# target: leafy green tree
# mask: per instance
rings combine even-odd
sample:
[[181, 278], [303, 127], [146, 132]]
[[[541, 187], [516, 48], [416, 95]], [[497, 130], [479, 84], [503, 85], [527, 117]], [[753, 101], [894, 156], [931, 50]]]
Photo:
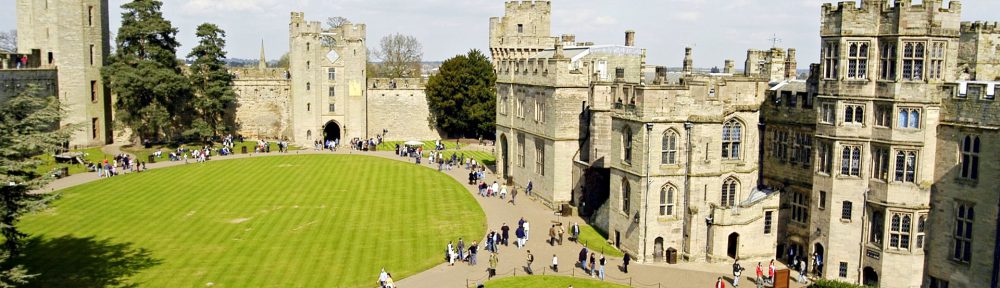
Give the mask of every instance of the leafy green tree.
[[110, 64], [103, 68], [104, 81], [117, 94], [116, 115], [119, 123], [129, 128], [138, 140], [169, 140], [186, 130], [192, 121], [190, 81], [181, 72], [181, 64], [176, 57], [176, 50], [180, 45], [176, 39], [177, 30], [168, 20], [164, 19], [161, 10], [162, 2], [155, 0], [135, 0], [122, 5], [122, 24], [117, 33], [115, 53], [109, 58]]
[[426, 86], [426, 92], [430, 109], [436, 125], [440, 129], [451, 136], [481, 136], [487, 138], [492, 138], [494, 134], [495, 117], [496, 77], [491, 62], [481, 51], [473, 49], [465, 55], [459, 55], [444, 62], [440, 68], [439, 73], [430, 77]]
[[225, 32], [214, 24], [204, 23], [197, 28], [196, 36], [200, 38], [199, 43], [187, 56], [193, 58], [189, 78], [194, 91], [193, 107], [197, 113], [190, 129], [185, 132], [185, 136], [196, 136], [201, 137], [217, 135], [235, 131], [235, 120], [236, 94], [232, 87], [234, 78], [228, 71], [224, 60], [226, 56], [225, 48]]
[[30, 193], [30, 191], [40, 188], [51, 180], [50, 174], [37, 172], [39, 165], [43, 163], [40, 156], [59, 151], [79, 125], [68, 125], [60, 127], [59, 122], [63, 114], [58, 101], [55, 96], [41, 97], [37, 87], [30, 87], [27, 91], [0, 104], [0, 232], [5, 240], [0, 248], [0, 287], [12, 287], [19, 284], [23, 284], [32, 277], [23, 267], [11, 264], [8, 259], [20, 256], [23, 241], [27, 235], [16, 227], [22, 215], [43, 208], [55, 195]]

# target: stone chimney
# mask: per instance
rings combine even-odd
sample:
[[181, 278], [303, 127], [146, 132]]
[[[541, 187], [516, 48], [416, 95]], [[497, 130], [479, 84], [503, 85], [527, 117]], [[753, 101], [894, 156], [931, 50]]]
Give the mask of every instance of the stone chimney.
[[690, 47], [686, 47], [685, 50], [685, 55], [683, 63], [683, 70], [682, 68], [683, 73], [690, 74], [688, 73], [693, 73], [693, 67], [692, 48]]
[[796, 79], [798, 75], [797, 70], [796, 49], [790, 48], [787, 52], [787, 57], [785, 60], [785, 79]]
[[576, 36], [573, 34], [565, 34], [561, 35], [561, 42], [565, 45], [575, 45], [576, 41]]
[[554, 52], [553, 58], [555, 58], [559, 59], [564, 58], [564, 44], [561, 42], [557, 43], [556, 42], [555, 50], [555, 54]]
[[735, 73], [734, 64], [734, 60], [727, 59], [725, 61], [723, 73], [729, 74], [733, 74]]
[[635, 45], [635, 31], [631, 30], [627, 30], [625, 33], [625, 46], [632, 47], [636, 46]]
[[655, 69], [655, 75], [654, 84], [658, 85], [662, 85], [666, 84], [667, 68], [668, 67], [662, 66], [657, 66]]

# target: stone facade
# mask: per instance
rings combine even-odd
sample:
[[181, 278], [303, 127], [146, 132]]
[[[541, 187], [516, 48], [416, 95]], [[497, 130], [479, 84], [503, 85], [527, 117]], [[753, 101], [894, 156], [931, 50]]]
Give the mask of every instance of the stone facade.
[[424, 80], [417, 78], [391, 79], [377, 78], [368, 80], [368, 103], [369, 107], [368, 116], [370, 124], [368, 128], [369, 135], [381, 134], [385, 132], [384, 138], [390, 140], [441, 139], [441, 134], [433, 127], [434, 120], [430, 112], [425, 91]]
[[237, 103], [236, 116], [239, 134], [254, 139], [278, 139], [290, 137], [291, 107], [290, 108], [291, 92], [290, 81], [286, 75], [287, 70], [270, 68], [258, 69], [234, 69], [230, 71], [236, 76], [233, 84], [234, 90], [237, 95]]
[[22, 54], [30, 54], [29, 62], [39, 69], [53, 69], [57, 72], [59, 100], [66, 107], [67, 113], [63, 120], [64, 124], [76, 124], [85, 127], [72, 135], [69, 142], [71, 147], [80, 147], [102, 145], [112, 142], [112, 115], [111, 106], [113, 102], [110, 92], [104, 85], [101, 75], [101, 71], [110, 50], [110, 42], [108, 30], [108, 0], [16, 0], [18, 43], [18, 52]]
[[966, 80], [995, 81], [1000, 81], [1000, 29], [997, 22], [965, 22], [961, 24], [961, 41], [959, 44], [958, 66], [962, 74], [961, 79]]

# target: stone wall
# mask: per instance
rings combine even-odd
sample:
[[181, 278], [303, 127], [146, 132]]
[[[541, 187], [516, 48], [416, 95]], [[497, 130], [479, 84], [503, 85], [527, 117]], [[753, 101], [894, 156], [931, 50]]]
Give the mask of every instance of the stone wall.
[[291, 116], [291, 88], [284, 69], [268, 69], [264, 70], [252, 69], [232, 69], [232, 73], [238, 77], [234, 80], [233, 88], [237, 95], [237, 107], [236, 116], [240, 135], [256, 139], [282, 139], [291, 136], [290, 126]]
[[963, 22], [961, 28], [961, 40], [959, 48], [959, 60], [958, 65], [964, 78], [969, 80], [992, 81], [1000, 80], [1000, 29], [997, 22]]
[[0, 70], [0, 103], [27, 90], [29, 86], [34, 86], [40, 89], [41, 95], [50, 96], [58, 96], [57, 73], [55, 69], [10, 69], [6, 70]]
[[388, 133], [384, 135], [386, 141], [431, 140], [441, 139], [441, 133], [432, 125], [433, 121], [429, 108], [423, 83], [421, 79], [369, 79], [368, 98], [368, 135], [382, 134], [384, 128]]

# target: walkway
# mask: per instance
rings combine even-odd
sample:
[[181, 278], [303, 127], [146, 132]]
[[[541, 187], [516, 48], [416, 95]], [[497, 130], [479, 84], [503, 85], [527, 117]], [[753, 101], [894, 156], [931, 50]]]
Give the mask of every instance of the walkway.
[[[464, 185], [486, 213], [488, 229], [498, 230], [506, 222], [511, 228], [511, 246], [500, 247], [499, 262], [497, 270], [498, 277], [525, 275], [523, 268], [527, 255], [526, 250], [531, 250], [535, 257], [533, 268], [536, 274], [572, 276], [580, 277], [585, 272], [573, 265], [582, 246], [567, 240], [563, 245], [550, 246], [546, 241], [548, 229], [552, 223], [561, 222], [567, 228], [574, 222], [585, 223], [580, 217], [559, 217], [554, 215], [551, 209], [520, 194], [514, 206], [498, 198], [483, 198], [478, 195], [478, 190], [472, 185]], [[631, 262], [628, 275], [620, 271], [621, 259], [608, 256], [607, 261], [607, 281], [638, 287], [713, 287], [717, 277], [723, 276], [729, 281], [732, 277], [730, 264], [714, 264], [696, 263], [641, 265]], [[468, 287], [487, 280], [488, 254], [482, 253], [478, 258], [479, 265], [473, 267], [462, 262], [449, 267], [446, 262], [428, 270], [398, 281], [398, 286], [406, 288], [457, 287]], [[72, 175], [52, 182], [41, 191], [53, 191], [98, 180], [96, 172]], [[256, 153], [213, 157], [213, 161], [285, 155], [312, 154], [331, 154], [323, 151], [301, 150], [288, 153]], [[525, 248], [519, 249], [512, 244], [518, 220], [523, 217], [530, 225], [529, 240]], [[396, 156], [391, 151], [359, 152], [342, 149], [337, 154], [361, 154], [406, 161], [411, 159]], [[468, 171], [460, 168], [444, 172], [461, 183], [467, 183]], [[146, 168], [153, 169], [182, 165], [183, 161], [149, 163]], [[549, 267], [553, 254], [559, 256], [559, 273], [553, 273]], [[744, 276], [753, 276], [754, 267], [749, 263], [742, 263], [746, 269]], [[744, 287], [753, 287], [752, 280], [743, 278]], [[483, 239], [464, 239], [468, 245], [474, 240], [484, 243]], [[489, 183], [496, 179], [496, 175], [488, 175]], [[373, 282], [377, 277], [377, 271], [372, 272]], [[793, 282], [791, 287], [805, 287]], [[447, 243], [440, 243], [442, 252]]]

